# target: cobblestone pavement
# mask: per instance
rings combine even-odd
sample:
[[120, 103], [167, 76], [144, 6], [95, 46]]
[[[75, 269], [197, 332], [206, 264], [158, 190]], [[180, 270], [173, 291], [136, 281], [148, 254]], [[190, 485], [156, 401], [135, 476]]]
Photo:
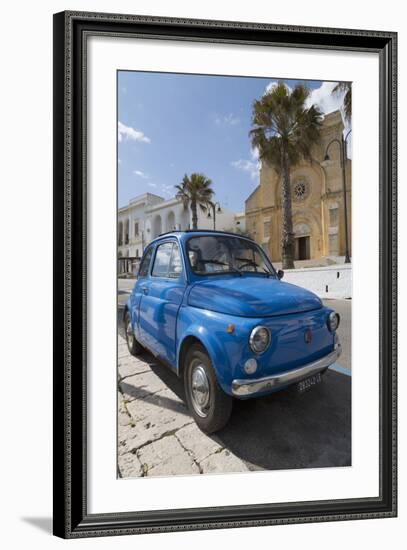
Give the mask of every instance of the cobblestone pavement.
[[[247, 471], [249, 467], [220, 443], [216, 437], [209, 437], [202, 433], [190, 416], [182, 398], [183, 392], [179, 382], [176, 376], [163, 366], [154, 362], [152, 356], [146, 353], [138, 358], [132, 357], [128, 352], [124, 338], [119, 333], [118, 352], [119, 363], [118, 426], [118, 463], [120, 477], [153, 476], [179, 474], [183, 475], [216, 472], [236, 472]], [[166, 378], [171, 378], [173, 390], [165, 383]]]

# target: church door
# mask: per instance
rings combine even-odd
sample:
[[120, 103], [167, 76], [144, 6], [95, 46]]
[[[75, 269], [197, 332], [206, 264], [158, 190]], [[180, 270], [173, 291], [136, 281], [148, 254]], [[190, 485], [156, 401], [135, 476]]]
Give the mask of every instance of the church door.
[[300, 237], [296, 238], [295, 255], [295, 260], [306, 260], [310, 259], [310, 236], [302, 236], [304, 237]]

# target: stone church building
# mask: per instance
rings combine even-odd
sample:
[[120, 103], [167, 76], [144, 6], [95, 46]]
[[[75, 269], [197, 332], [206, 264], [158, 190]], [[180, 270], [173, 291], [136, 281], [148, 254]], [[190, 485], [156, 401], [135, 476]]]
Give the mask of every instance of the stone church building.
[[[329, 146], [329, 160], [324, 160], [327, 146], [333, 138], [340, 141], [344, 127], [340, 111], [335, 111], [325, 116], [321, 130], [321, 141], [312, 151], [313, 162], [303, 162], [291, 169], [291, 181], [293, 228], [295, 240], [295, 260], [320, 259], [329, 256], [345, 256], [344, 205], [340, 148], [336, 141]], [[273, 261], [277, 262], [281, 261], [281, 231], [282, 217], [280, 179], [273, 168], [263, 161], [261, 167], [259, 184], [245, 202], [246, 227], [252, 238], [266, 250]], [[349, 252], [351, 257], [351, 159], [346, 159], [347, 212]]]

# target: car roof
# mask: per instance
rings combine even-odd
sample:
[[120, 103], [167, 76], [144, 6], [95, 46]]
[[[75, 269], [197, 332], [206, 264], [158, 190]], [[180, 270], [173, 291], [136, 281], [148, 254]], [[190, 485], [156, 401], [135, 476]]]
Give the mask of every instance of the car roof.
[[236, 233], [214, 230], [194, 229], [189, 230], [181, 230], [166, 232], [161, 234], [153, 240], [148, 244], [153, 244], [162, 240], [172, 237], [176, 238], [179, 240], [184, 240], [192, 236], [208, 236], [223, 235], [241, 238], [249, 241], [254, 242], [251, 238]]

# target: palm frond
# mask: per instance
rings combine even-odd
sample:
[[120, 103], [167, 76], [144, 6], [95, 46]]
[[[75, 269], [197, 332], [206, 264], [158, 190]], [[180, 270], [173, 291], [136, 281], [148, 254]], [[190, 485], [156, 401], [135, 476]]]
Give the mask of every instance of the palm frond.
[[318, 142], [322, 120], [322, 114], [318, 107], [313, 105], [307, 109], [306, 102], [311, 92], [305, 85], [297, 85], [292, 91], [281, 81], [259, 100], [254, 101], [252, 113], [252, 128], [249, 134], [251, 139], [252, 146], [259, 150], [260, 159], [265, 160], [280, 172], [284, 152], [288, 154], [288, 159], [291, 165], [298, 163], [301, 158], [310, 158], [312, 147]]
[[214, 193], [212, 186], [212, 181], [203, 174], [201, 173], [194, 173], [189, 176], [185, 174], [181, 183], [175, 186], [177, 190], [176, 196], [182, 201], [185, 209], [195, 207], [194, 205], [198, 205], [202, 211], [206, 212]]

